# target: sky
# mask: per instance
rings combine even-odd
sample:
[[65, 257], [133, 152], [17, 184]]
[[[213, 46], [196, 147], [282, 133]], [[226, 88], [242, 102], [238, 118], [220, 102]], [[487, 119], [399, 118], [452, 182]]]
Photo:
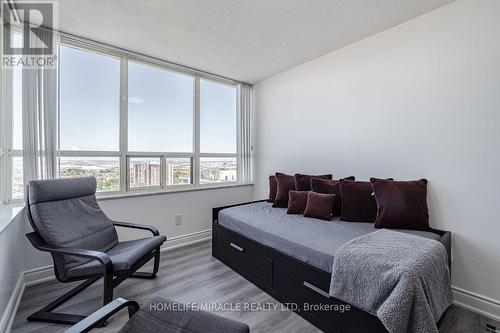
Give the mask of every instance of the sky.
[[[119, 150], [120, 59], [83, 51], [61, 45], [60, 52], [60, 140], [62, 150]], [[193, 92], [194, 78], [139, 63], [129, 62], [128, 81], [129, 100], [128, 111], [129, 151], [172, 152], [193, 152]], [[214, 153], [236, 153], [236, 88], [208, 81], [200, 80], [200, 104], [201, 152]]]
[[[120, 62], [119, 58], [83, 51], [72, 47], [60, 46], [60, 149], [66, 150], [119, 151]], [[194, 81], [192, 77], [139, 63], [128, 62], [128, 139], [129, 151], [168, 152], [193, 152]], [[200, 80], [200, 147], [202, 153], [236, 153], [236, 88], [206, 80]], [[14, 70], [14, 118], [13, 149], [22, 149], [22, 79], [21, 70]], [[14, 43], [22, 43], [20, 34], [14, 37]]]

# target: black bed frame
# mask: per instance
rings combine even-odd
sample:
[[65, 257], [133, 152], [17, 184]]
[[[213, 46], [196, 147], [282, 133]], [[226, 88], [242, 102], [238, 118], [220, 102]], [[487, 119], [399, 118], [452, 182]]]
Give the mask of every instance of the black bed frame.
[[[235, 205], [213, 208], [212, 215], [212, 255], [221, 261], [277, 300], [289, 306], [289, 308], [325, 332], [337, 332], [350, 333], [369, 332], [374, 333], [387, 331], [379, 319], [375, 316], [333, 297], [328, 294], [331, 278], [331, 274], [248, 238], [236, 232], [230, 230], [218, 224], [218, 214], [222, 209], [252, 203], [248, 202]], [[431, 231], [441, 236], [439, 240], [445, 247], [448, 254], [448, 263], [451, 268], [451, 236], [450, 232], [433, 229]], [[330, 310], [326, 310], [312, 307], [322, 305], [330, 306]], [[349, 311], [338, 311], [347, 306], [351, 307]], [[446, 311], [439, 320], [438, 327], [446, 314]], [[261, 202], [266, 200], [254, 201], [252, 202]], [[309, 309], [304, 308], [308, 305]]]

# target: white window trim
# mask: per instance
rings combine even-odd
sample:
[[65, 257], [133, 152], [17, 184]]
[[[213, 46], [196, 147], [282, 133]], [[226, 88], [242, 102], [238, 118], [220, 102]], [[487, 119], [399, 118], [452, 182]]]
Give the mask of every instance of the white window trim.
[[[200, 153], [200, 80], [202, 79], [229, 86], [237, 89], [238, 82], [213, 76], [187, 68], [183, 69], [158, 59], [111, 47], [103, 46], [97, 43], [62, 36], [59, 44], [120, 59], [120, 91], [119, 116], [120, 120], [119, 133], [119, 151], [82, 151], [58, 150], [58, 156], [63, 157], [120, 157], [120, 187], [118, 191], [99, 192], [97, 197], [120, 197], [129, 195], [134, 196], [141, 193], [164, 193], [213, 188], [219, 188], [242, 185], [249, 185], [240, 181], [239, 170], [241, 157], [239, 145], [239, 136], [241, 132], [239, 126], [239, 104], [237, 98], [235, 109], [237, 113], [236, 117], [236, 153]], [[128, 151], [128, 65], [129, 61], [154, 67], [178, 74], [193, 77], [194, 100], [193, 135], [193, 152], [146, 152]], [[128, 161], [130, 157], [161, 157], [160, 186], [150, 187], [130, 188], [129, 183], [130, 170]], [[236, 158], [237, 172], [238, 181], [200, 184], [200, 160], [203, 156], [214, 158], [229, 157]], [[165, 162], [166, 158], [178, 158], [191, 158], [192, 162], [191, 172], [192, 176], [192, 184], [166, 185], [166, 169]]]
[[[0, 202], [7, 204], [23, 203], [23, 198], [13, 198], [13, 159], [16, 157], [23, 157], [23, 151], [18, 149], [13, 149], [13, 83], [13, 73], [12, 69], [1, 68], [1, 81], [2, 113], [0, 120], [0, 128], [4, 134], [0, 136], [0, 175], [3, 184], [0, 187]], [[22, 28], [14, 25], [7, 26], [2, 23], [2, 29], [7, 29], [9, 32], [9, 37], [13, 32], [22, 33]], [[1, 43], [1, 54], [3, 54], [3, 43]], [[0, 32], [3, 34], [3, 30]]]

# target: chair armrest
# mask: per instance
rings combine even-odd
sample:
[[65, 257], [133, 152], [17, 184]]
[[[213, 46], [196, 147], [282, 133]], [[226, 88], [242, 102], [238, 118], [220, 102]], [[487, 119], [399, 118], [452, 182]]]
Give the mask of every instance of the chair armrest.
[[112, 221], [113, 225], [120, 227], [132, 228], [137, 229], [147, 230], [151, 232], [154, 236], [158, 236], [159, 234], [159, 232], [156, 227], [149, 225], [145, 225], [132, 223], [124, 222]]
[[129, 300], [122, 298], [118, 298], [90, 315], [65, 331], [65, 333], [83, 333], [88, 332], [92, 329], [97, 327], [103, 324], [106, 320], [119, 311], [127, 306], [128, 310], [129, 318], [130, 318], [136, 313], [139, 308], [139, 306], [137, 302]]
[[112, 272], [112, 262], [110, 257], [106, 253], [92, 250], [84, 249], [71, 248], [61, 247], [50, 245], [45, 242], [38, 233], [34, 232], [26, 234], [28, 239], [35, 248], [41, 251], [46, 252], [63, 254], [76, 256], [94, 259], [98, 261], [105, 266], [106, 272]]

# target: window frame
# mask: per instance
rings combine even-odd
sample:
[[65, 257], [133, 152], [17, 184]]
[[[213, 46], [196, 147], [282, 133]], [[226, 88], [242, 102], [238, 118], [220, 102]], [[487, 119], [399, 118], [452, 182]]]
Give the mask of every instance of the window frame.
[[[126, 56], [123, 60], [127, 62], [121, 66], [125, 66], [125, 73], [121, 73], [127, 77], [122, 80], [122, 84], [126, 86], [126, 91], [122, 92], [122, 98], [126, 104], [126, 105], [121, 108], [126, 108], [126, 116], [125, 114], [127, 125], [122, 129], [127, 141], [126, 150], [130, 155], [158, 153], [172, 155], [187, 155], [181, 157], [194, 156], [196, 150], [195, 146], [196, 136], [196, 123], [195, 119], [196, 115], [196, 86], [197, 76], [188, 74], [188, 73], [162, 66], [155, 62], [143, 60], [136, 57]], [[128, 149], [128, 74], [128, 64], [131, 62], [140, 65], [146, 66], [172, 73], [189, 77], [193, 79], [193, 99], [194, 97], [192, 115], [193, 122], [192, 135], [193, 135], [191, 144], [192, 148], [192, 152], [175, 152], [163, 151], [159, 152], [141, 151], [137, 151]]]
[[[86, 52], [96, 53], [95, 54], [114, 58], [120, 62], [120, 86], [119, 93], [117, 97], [119, 102], [119, 131], [118, 150], [114, 151], [84, 150], [60, 150], [60, 89], [60, 71], [58, 71], [58, 89], [57, 94], [58, 98], [57, 107], [57, 168], [56, 172], [58, 178], [59, 177], [60, 169], [60, 158], [63, 157], [115, 157], [119, 158], [119, 191], [102, 191], [98, 192], [98, 196], [104, 195], [113, 195], [122, 192], [122, 165], [121, 142], [121, 120], [122, 116], [121, 112], [122, 80], [122, 57], [119, 53], [93, 46], [89, 44], [72, 41], [72, 42], [63, 41], [62, 37], [57, 46], [58, 50], [58, 54], [60, 54], [60, 46], [68, 47]], [[60, 56], [58, 59], [58, 69], [60, 65]]]
[[[121, 128], [119, 125], [119, 134], [118, 149], [113, 151], [85, 150], [60, 150], [60, 106], [61, 102], [60, 100], [61, 96], [60, 89], [60, 48], [61, 46], [68, 47], [86, 52], [90, 52], [102, 56], [114, 58], [120, 62], [119, 86], [120, 84], [118, 99], [119, 103], [119, 121], [121, 124], [121, 109], [122, 87], [122, 55], [116, 52], [104, 50], [100, 48], [76, 42], [72, 42], [68, 43], [64, 42], [62, 37], [60, 41], [57, 45], [57, 55], [58, 53], [57, 66], [58, 70], [57, 75], [57, 132], [57, 148], [58, 156], [69, 157], [71, 156], [59, 155], [60, 153], [69, 154], [72, 152], [84, 152], [88, 154], [84, 157], [101, 157], [100, 152], [106, 152], [112, 154], [120, 153], [121, 149]], [[117, 156], [107, 154], [105, 157], [115, 157]]]
[[[19, 157], [23, 158], [23, 149], [13, 149], [14, 118], [13, 87], [13, 69], [9, 68], [3, 68], [2, 64], [1, 73], [1, 84], [2, 108], [2, 114], [0, 118], [0, 128], [4, 134], [0, 136], [0, 175], [3, 184], [0, 187], [0, 202], [6, 204], [17, 204], [24, 202], [24, 194], [22, 198], [14, 198], [13, 185], [13, 164], [14, 158]], [[1, 32], [3, 37], [4, 29], [9, 32], [9, 37], [13, 34], [22, 34], [22, 28], [14, 25], [4, 25], [3, 18], [0, 21], [2, 28]], [[3, 43], [1, 43], [2, 53], [3, 55]]]
[[[241, 158], [239, 142], [240, 129], [239, 122], [239, 113], [237, 87], [238, 82], [213, 77], [188, 68], [178, 68], [164, 61], [151, 57], [134, 54], [125, 50], [102, 46], [61, 36], [58, 48], [62, 45], [120, 59], [120, 63], [119, 146], [119, 151], [88, 151], [58, 150], [58, 157], [118, 157], [120, 166], [120, 179], [118, 191], [106, 191], [98, 192], [98, 197], [136, 195], [140, 193], [165, 193], [178, 191], [192, 190], [215, 187], [221, 187], [244, 184], [241, 180], [239, 171]], [[130, 61], [135, 63], [186, 76], [193, 77], [193, 131], [192, 152], [146, 151], [128, 151], [128, 65]], [[237, 95], [235, 108], [236, 116], [236, 153], [200, 153], [200, 83], [201, 79], [228, 86], [235, 89]], [[229, 157], [236, 158], [237, 170], [236, 181], [200, 184], [200, 161], [201, 157], [220, 158]], [[130, 168], [129, 159], [136, 157], [160, 157], [160, 186], [131, 188], [130, 183]], [[191, 184], [166, 185], [166, 162], [167, 158], [189, 158], [191, 162]], [[59, 158], [57, 172], [59, 175]], [[58, 132], [60, 127], [58, 116]], [[60, 143], [58, 134], [58, 148]]]
[[[194, 157], [174, 156], [169, 156], [171, 155], [162, 157], [163, 162], [165, 165], [164, 173], [162, 177], [164, 177], [165, 181], [165, 186], [170, 189], [188, 189], [194, 185], [194, 163], [195, 159]], [[167, 163], [167, 159], [177, 159], [175, 158], [182, 159], [180, 158], [185, 158], [190, 160], [190, 183], [186, 184], [179, 184], [167, 185], [167, 171], [166, 167]]]
[[[241, 154], [239, 142], [240, 142], [240, 133], [241, 133], [239, 121], [239, 113], [240, 113], [238, 100], [237, 85], [222, 81], [219, 81], [213, 78], [200, 76], [197, 81], [197, 94], [196, 98], [197, 108], [197, 136], [198, 142], [197, 153], [197, 169], [194, 170], [198, 182], [198, 186], [202, 187], [225, 186], [230, 185], [242, 184], [240, 174], [240, 168]], [[200, 131], [201, 127], [200, 120], [200, 81], [201, 79], [234, 88], [236, 90], [235, 109], [236, 115], [235, 119], [236, 123], [236, 136], [235, 140], [236, 148], [236, 153], [201, 153], [200, 139], [201, 139]], [[204, 157], [209, 158], [236, 158], [236, 163], [237, 167], [236, 174], [236, 181], [232, 181], [200, 184], [200, 179], [201, 175], [200, 158]]]
[[[126, 192], [141, 191], [157, 191], [163, 188], [164, 182], [164, 177], [162, 174], [164, 159], [161, 155], [145, 155], [141, 156], [135, 155], [127, 155], [126, 160], [127, 165], [126, 170], [127, 175]], [[130, 166], [130, 160], [134, 158], [140, 158], [159, 159], [160, 163], [160, 183], [157, 187], [156, 185], [150, 186], [145, 186], [131, 187], [130, 172], [131, 171]]]

